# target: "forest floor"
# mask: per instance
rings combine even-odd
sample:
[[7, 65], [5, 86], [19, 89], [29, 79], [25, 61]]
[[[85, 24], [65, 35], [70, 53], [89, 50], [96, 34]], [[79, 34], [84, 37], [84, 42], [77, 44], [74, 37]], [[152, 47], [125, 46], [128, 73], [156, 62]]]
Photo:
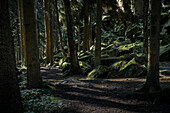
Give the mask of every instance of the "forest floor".
[[[170, 111], [170, 103], [159, 101], [159, 98], [149, 99], [150, 97], [146, 99], [134, 98], [136, 97], [130, 96], [132, 92], [142, 87], [146, 79], [144, 77], [138, 78], [112, 78], [102, 79], [88, 80], [80, 75], [81, 76], [77, 76], [65, 78], [62, 77], [63, 74], [61, 69], [45, 67], [41, 67], [41, 71], [43, 76], [44, 81], [47, 81], [56, 86], [56, 92], [53, 94], [63, 100], [63, 106], [60, 111], [62, 113], [120, 113], [118, 112], [127, 113], [137, 113], [142, 112], [147, 113], [145, 112], [154, 113], [169, 113]], [[166, 76], [165, 76], [160, 79], [162, 88], [170, 88], [170, 75]], [[169, 94], [168, 97], [170, 97]]]

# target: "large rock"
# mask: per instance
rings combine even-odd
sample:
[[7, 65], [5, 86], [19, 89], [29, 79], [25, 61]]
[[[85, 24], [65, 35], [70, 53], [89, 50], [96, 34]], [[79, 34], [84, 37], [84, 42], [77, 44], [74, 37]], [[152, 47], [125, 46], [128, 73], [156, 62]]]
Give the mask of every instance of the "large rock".
[[101, 78], [107, 77], [108, 69], [108, 67], [106, 66], [100, 65], [98, 66], [91, 71], [89, 72], [87, 77], [88, 79]]
[[135, 60], [135, 58], [131, 59], [133, 60], [128, 61], [122, 60], [111, 65], [109, 68], [110, 72], [109, 70], [109, 76], [122, 77], [132, 77], [145, 76], [146, 74], [146, 70], [145, 66], [138, 64]]

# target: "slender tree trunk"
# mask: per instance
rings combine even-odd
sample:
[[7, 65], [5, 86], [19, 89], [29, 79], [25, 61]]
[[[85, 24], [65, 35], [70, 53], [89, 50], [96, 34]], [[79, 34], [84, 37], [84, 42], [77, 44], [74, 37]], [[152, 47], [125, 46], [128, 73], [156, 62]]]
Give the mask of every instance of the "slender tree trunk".
[[50, 30], [49, 28], [50, 38], [50, 43], [49, 41], [50, 45], [50, 50], [49, 48], [50, 52], [50, 64], [53, 65], [53, 29], [52, 16], [52, 9], [53, 5], [52, 7], [53, 3], [52, 0], [49, 0], [49, 26]]
[[78, 14], [78, 52], [80, 52], [80, 45], [81, 41], [80, 32], [80, 9], [79, 7]]
[[3, 113], [21, 113], [23, 112], [22, 107], [20, 92], [17, 78], [16, 69], [15, 55], [14, 47], [14, 43], [13, 39], [11, 35], [10, 27], [9, 12], [8, 0], [4, 0], [6, 1], [0, 1], [0, 6], [1, 10], [0, 11], [0, 15], [2, 15], [0, 21], [0, 61], [1, 62], [0, 69], [0, 111]]
[[72, 20], [71, 11], [70, 4], [69, 0], [64, 0], [65, 9], [66, 17], [67, 24], [68, 38], [69, 45], [70, 51], [70, 60], [71, 64], [70, 73], [72, 75], [78, 74], [80, 73], [80, 69], [77, 57], [76, 47], [75, 42], [73, 36], [72, 24]]
[[89, 34], [89, 49], [92, 45], [92, 27], [91, 14], [89, 14], [89, 32], [88, 30]]
[[47, 44], [46, 47], [46, 58], [47, 56], [46, 61], [47, 64], [50, 63], [50, 34], [49, 30], [50, 32], [49, 28], [50, 30], [49, 23], [49, 0], [45, 0], [43, 1], [44, 3], [44, 14], [45, 20], [44, 18], [45, 24], [45, 30], [46, 44]]
[[102, 0], [98, 0], [97, 3], [97, 32], [96, 37], [95, 52], [95, 64], [94, 62], [95, 66], [97, 66], [101, 64], [101, 26], [102, 12]]
[[[24, 24], [23, 25], [23, 31], [24, 43], [24, 56], [25, 62], [25, 66], [27, 66], [27, 61], [26, 48], [26, 38], [25, 34], [26, 36], [25, 32], [25, 28]], [[23, 18], [23, 23], [24, 23], [24, 16]], [[23, 14], [23, 13], [22, 12], [22, 14]]]
[[29, 87], [34, 87], [32, 88], [40, 87], [42, 84], [42, 78], [40, 72], [39, 54], [38, 49], [38, 44], [36, 34], [36, 24], [35, 20], [34, 5], [34, 0], [24, 0], [23, 3], [23, 10], [24, 22], [26, 38], [26, 43], [27, 63], [27, 82]]
[[160, 40], [160, 22], [161, 6], [161, 0], [151, 0], [151, 27], [150, 36], [148, 52], [148, 65], [147, 69], [148, 67], [147, 78], [146, 83], [144, 87], [145, 91], [150, 92], [158, 91], [162, 88], [160, 88], [159, 77], [159, 55], [160, 43], [159, 38]]
[[20, 36], [19, 34], [20, 38], [20, 48], [21, 62], [21, 66], [25, 65], [24, 64], [24, 57], [23, 44], [23, 26], [22, 28], [23, 24], [22, 17], [22, 10], [21, 12], [22, 7], [21, 9], [22, 5], [21, 7], [22, 2], [21, 4], [22, 0], [18, 0], [18, 10], [19, 22]]
[[58, 30], [60, 42], [60, 46], [63, 56], [63, 58], [66, 58], [66, 56], [64, 48], [62, 35], [61, 30], [59, 19], [58, 9], [57, 4], [57, 0], [55, 0], [56, 4], [56, 19]]
[[[57, 52], [58, 44], [58, 39], [57, 26], [57, 22], [55, 22], [55, 50], [54, 50], [56, 55]], [[57, 19], [56, 18], [56, 20], [57, 20]]]
[[67, 43], [68, 51], [67, 57], [70, 57], [70, 52], [69, 41], [67, 39]]
[[143, 31], [144, 35], [143, 33], [144, 40], [143, 42], [144, 46], [143, 44], [144, 48], [144, 53], [147, 54], [148, 52], [148, 12], [149, 4], [149, 0], [144, 0], [144, 12], [143, 25]]
[[88, 36], [88, 7], [89, 3], [88, 5], [88, 0], [85, 0], [84, 5], [84, 15], [83, 19], [84, 25], [84, 32], [83, 45], [83, 52], [86, 52], [88, 49], [88, 39], [89, 41]]

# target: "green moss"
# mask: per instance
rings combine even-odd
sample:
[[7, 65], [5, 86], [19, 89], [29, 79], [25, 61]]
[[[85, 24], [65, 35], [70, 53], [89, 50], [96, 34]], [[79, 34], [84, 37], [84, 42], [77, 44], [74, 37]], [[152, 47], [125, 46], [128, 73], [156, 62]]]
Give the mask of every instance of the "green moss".
[[108, 67], [106, 66], [100, 65], [98, 66], [88, 73], [87, 79], [101, 78], [106, 77], [107, 77], [108, 69]]
[[127, 63], [128, 64], [123, 64], [119, 71], [121, 71], [128, 67], [129, 66], [133, 64], [137, 64], [135, 60], [135, 58], [134, 58]]

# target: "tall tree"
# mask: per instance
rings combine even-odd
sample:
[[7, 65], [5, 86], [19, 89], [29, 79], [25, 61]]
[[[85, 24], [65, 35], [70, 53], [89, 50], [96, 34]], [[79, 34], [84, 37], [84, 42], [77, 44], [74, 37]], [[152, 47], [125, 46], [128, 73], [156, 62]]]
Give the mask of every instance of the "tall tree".
[[97, 66], [101, 64], [101, 26], [102, 12], [102, 0], [98, 0], [97, 3], [97, 24], [96, 22], [97, 26], [97, 32], [96, 37], [95, 52], [95, 64], [94, 62], [95, 66]]
[[22, 109], [21, 98], [18, 84], [16, 71], [16, 67], [14, 51], [14, 43], [13, 39], [11, 35], [10, 27], [9, 12], [8, 0], [4, 0], [6, 1], [0, 1], [0, 5], [1, 9], [0, 11], [0, 15], [3, 15], [0, 19], [0, 58], [1, 65], [0, 66], [0, 106], [0, 111], [3, 113], [22, 113]]
[[23, 39], [23, 32], [24, 34], [23, 30], [23, 26], [22, 15], [23, 17], [22, 12], [22, 5], [21, 7], [22, 3], [22, 0], [18, 0], [18, 10], [19, 22], [20, 36], [19, 34], [20, 38], [20, 49], [21, 61], [21, 65], [24, 65], [24, 52], [23, 47], [24, 45], [23, 42], [24, 44]]
[[73, 37], [72, 22], [71, 10], [70, 5], [70, 1], [68, 0], [64, 0], [65, 10], [67, 25], [68, 39], [70, 54], [70, 61], [71, 65], [70, 72], [71, 75], [79, 74], [81, 71], [80, 72], [80, 67], [78, 61], [76, 49], [75, 41]]
[[150, 36], [148, 52], [148, 66], [147, 79], [145, 85], [143, 89], [148, 92], [152, 92], [161, 90], [160, 89], [159, 76], [159, 55], [160, 43], [159, 38], [160, 40], [160, 22], [161, 6], [161, 0], [151, 0], [151, 27]]
[[144, 10], [143, 23], [143, 32], [144, 42], [143, 40], [144, 44], [144, 53], [147, 54], [148, 52], [148, 14], [149, 4], [149, 0], [144, 0]]
[[79, 6], [78, 9], [78, 52], [80, 52], [80, 43], [81, 41], [80, 32], [81, 34], [80, 29], [80, 13], [81, 11]]
[[50, 45], [50, 49], [49, 47], [50, 53], [50, 59], [49, 57], [50, 61], [50, 64], [53, 65], [53, 21], [52, 23], [53, 18], [52, 20], [53, 14], [52, 12], [53, 8], [53, 0], [49, 0], [49, 26], [50, 40], [49, 41]]
[[39, 54], [38, 49], [38, 44], [36, 34], [36, 24], [35, 19], [34, 4], [34, 0], [23, 0], [23, 10], [24, 22], [26, 38], [26, 46], [27, 64], [27, 82], [29, 87], [40, 87], [42, 84], [42, 78], [40, 72]]
[[63, 38], [62, 37], [60, 24], [59, 19], [58, 9], [57, 4], [57, 0], [55, 0], [56, 10], [56, 21], [59, 35], [60, 42], [60, 46], [63, 56], [63, 58], [66, 58], [66, 56], [63, 44]]
[[83, 44], [83, 52], [86, 52], [87, 51], [89, 47], [88, 48], [89, 44], [88, 41], [89, 43], [89, 39], [87, 38], [89, 38], [88, 33], [88, 14], [89, 16], [88, 10], [89, 6], [88, 8], [89, 4], [89, 1], [87, 0], [84, 1], [84, 7], [83, 5], [84, 9], [84, 13], [83, 22], [84, 26], [83, 31], [84, 31]]
[[43, 1], [44, 5], [44, 14], [45, 20], [44, 18], [45, 24], [45, 30], [46, 44], [46, 58], [47, 56], [46, 61], [47, 64], [51, 63], [51, 36], [50, 29], [51, 31], [50, 22], [50, 14], [51, 16], [50, 11], [50, 0], [45, 0]]

